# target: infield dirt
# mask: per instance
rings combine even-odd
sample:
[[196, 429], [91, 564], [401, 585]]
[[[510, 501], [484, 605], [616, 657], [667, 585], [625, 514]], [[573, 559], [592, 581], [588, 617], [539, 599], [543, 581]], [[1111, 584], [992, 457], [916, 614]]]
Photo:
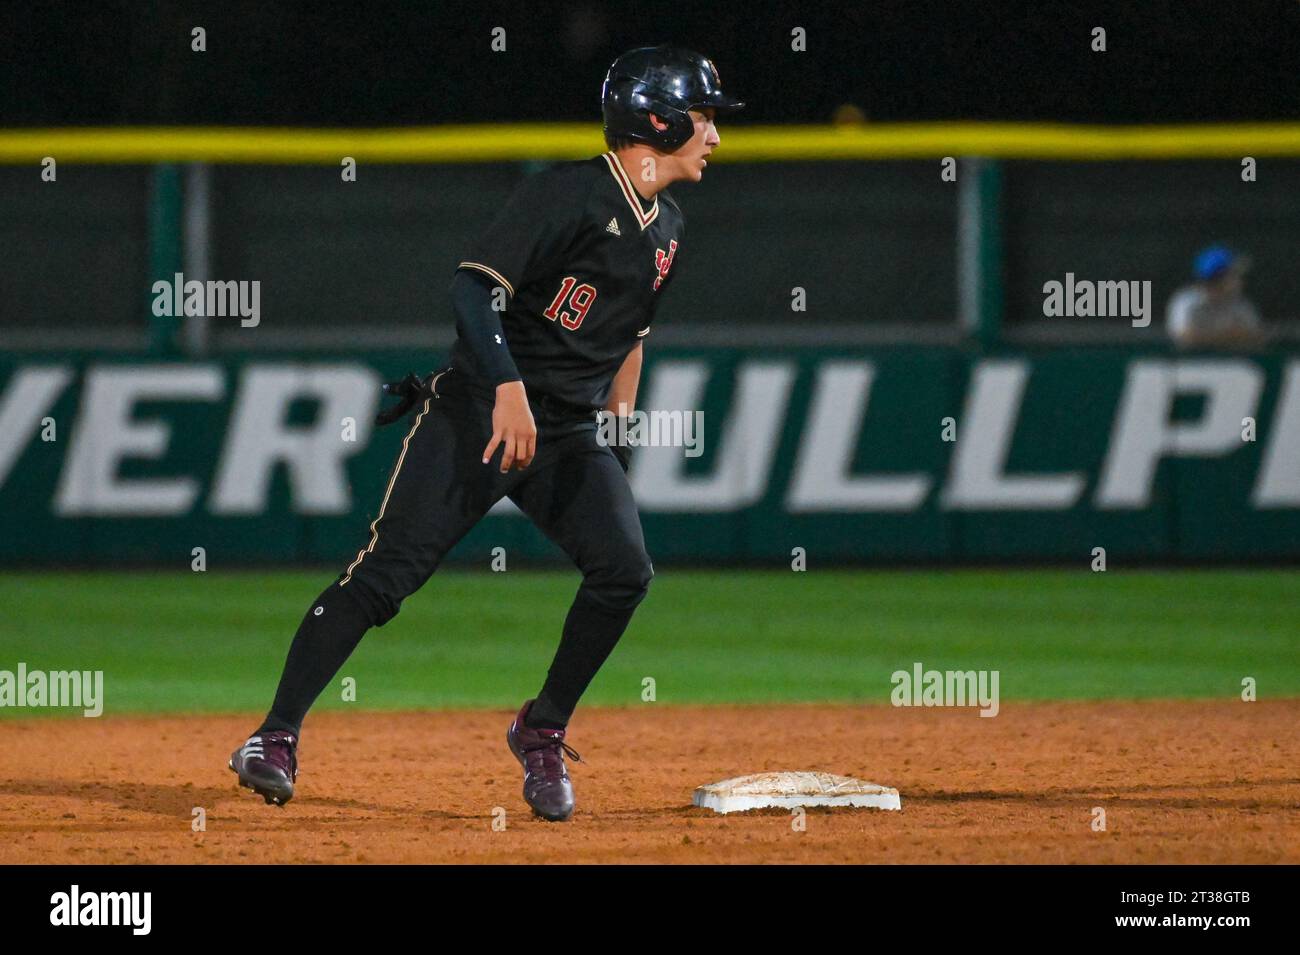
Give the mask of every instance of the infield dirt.
[[[810, 705], [685, 707], [649, 703], [635, 709], [579, 709], [568, 736], [586, 762], [571, 767], [579, 806], [572, 822], [552, 825], [532, 818], [522, 800], [520, 771], [503, 742], [512, 711], [319, 713], [306, 723], [297, 796], [286, 808], [272, 807], [238, 785], [225, 760], [257, 722], [253, 716], [50, 718], [0, 721], [0, 863], [778, 862], [865, 863], [1300, 863], [1300, 699], [1254, 703], [1214, 701], [1004, 704], [997, 718], [980, 718], [975, 710]], [[695, 785], [763, 770], [824, 770], [899, 788], [904, 810], [808, 810], [805, 831], [796, 831], [791, 814], [776, 810], [725, 816], [690, 806]], [[205, 812], [206, 832], [192, 831], [196, 807]], [[1098, 807], [1105, 812], [1105, 831], [1094, 829]]]

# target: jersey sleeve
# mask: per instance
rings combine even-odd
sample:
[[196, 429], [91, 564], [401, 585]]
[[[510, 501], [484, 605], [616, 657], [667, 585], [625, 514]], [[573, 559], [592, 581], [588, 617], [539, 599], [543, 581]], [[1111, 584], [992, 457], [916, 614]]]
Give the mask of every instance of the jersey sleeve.
[[534, 174], [521, 183], [492, 222], [473, 245], [465, 260], [460, 262], [458, 268], [478, 271], [502, 286], [511, 297], [560, 258], [571, 243], [581, 224], [590, 183], [585, 182], [579, 171], [571, 169], [553, 169]]
[[1168, 335], [1176, 341], [1180, 341], [1199, 330], [1196, 320], [1202, 297], [1195, 289], [1185, 288], [1176, 292], [1169, 302], [1167, 308], [1166, 322]]

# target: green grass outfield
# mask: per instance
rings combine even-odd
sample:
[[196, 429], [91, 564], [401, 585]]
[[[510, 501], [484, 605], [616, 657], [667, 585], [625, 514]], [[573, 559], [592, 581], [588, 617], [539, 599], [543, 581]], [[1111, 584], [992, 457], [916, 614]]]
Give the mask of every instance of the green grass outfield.
[[[891, 672], [920, 662], [933, 669], [997, 669], [1003, 702], [1022, 699], [1235, 697], [1245, 676], [1256, 678], [1260, 699], [1300, 695], [1300, 573], [1285, 570], [1169, 571], [978, 570], [932, 571], [710, 571], [662, 569], [626, 636], [585, 698], [591, 704], [638, 704], [644, 677], [654, 677], [658, 703], [825, 701], [889, 702]], [[0, 669], [104, 670], [106, 713], [263, 711], [271, 700], [288, 643], [309, 602], [331, 578], [330, 572], [277, 571], [236, 573], [9, 573], [0, 578]], [[536, 691], [546, 671], [578, 576], [573, 572], [448, 572], [439, 573], [386, 627], [370, 632], [341, 674], [357, 679], [357, 704], [365, 708], [513, 706]], [[344, 708], [337, 680], [317, 705]], [[0, 708], [0, 717], [40, 715], [30, 709]]]

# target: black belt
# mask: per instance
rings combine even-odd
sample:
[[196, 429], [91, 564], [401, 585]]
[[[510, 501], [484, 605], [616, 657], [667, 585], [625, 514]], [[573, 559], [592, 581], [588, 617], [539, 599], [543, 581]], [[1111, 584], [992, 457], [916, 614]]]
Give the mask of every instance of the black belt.
[[535, 412], [550, 420], [561, 421], [584, 419], [593, 419], [597, 413], [596, 409], [572, 403], [547, 394], [529, 395], [530, 403]]
[[[399, 398], [398, 403], [380, 411], [376, 417], [376, 424], [381, 426], [393, 423], [406, 415], [418, 403], [430, 397], [436, 397], [438, 380], [446, 373], [452, 371], [450, 367], [421, 378], [412, 373], [397, 382], [384, 383], [383, 388], [385, 395]], [[565, 423], [586, 420], [594, 421], [598, 411], [590, 407], [575, 404], [545, 393], [528, 394], [530, 406], [536, 416], [546, 423]], [[467, 390], [490, 403], [493, 399], [493, 392], [476, 390], [472, 385]]]

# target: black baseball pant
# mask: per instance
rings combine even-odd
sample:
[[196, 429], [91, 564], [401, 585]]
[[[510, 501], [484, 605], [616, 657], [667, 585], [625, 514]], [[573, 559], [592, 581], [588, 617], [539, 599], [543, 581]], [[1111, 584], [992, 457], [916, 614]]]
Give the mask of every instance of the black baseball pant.
[[480, 457], [492, 434], [492, 400], [474, 393], [454, 370], [437, 377], [433, 395], [417, 406], [366, 543], [340, 576], [308, 609], [291, 646], [273, 707], [261, 729], [300, 731], [304, 715], [371, 626], [383, 626], [399, 612], [402, 601], [426, 582], [453, 546], [501, 499], [506, 496], [573, 560], [583, 576], [546, 681], [530, 713], [530, 724], [564, 726], [580, 697], [621, 636], [654, 575], [626, 475], [611, 450], [598, 442], [594, 413], [556, 407], [542, 398], [532, 402], [538, 429], [537, 453], [528, 469], [500, 473], [500, 448], [486, 466]]

